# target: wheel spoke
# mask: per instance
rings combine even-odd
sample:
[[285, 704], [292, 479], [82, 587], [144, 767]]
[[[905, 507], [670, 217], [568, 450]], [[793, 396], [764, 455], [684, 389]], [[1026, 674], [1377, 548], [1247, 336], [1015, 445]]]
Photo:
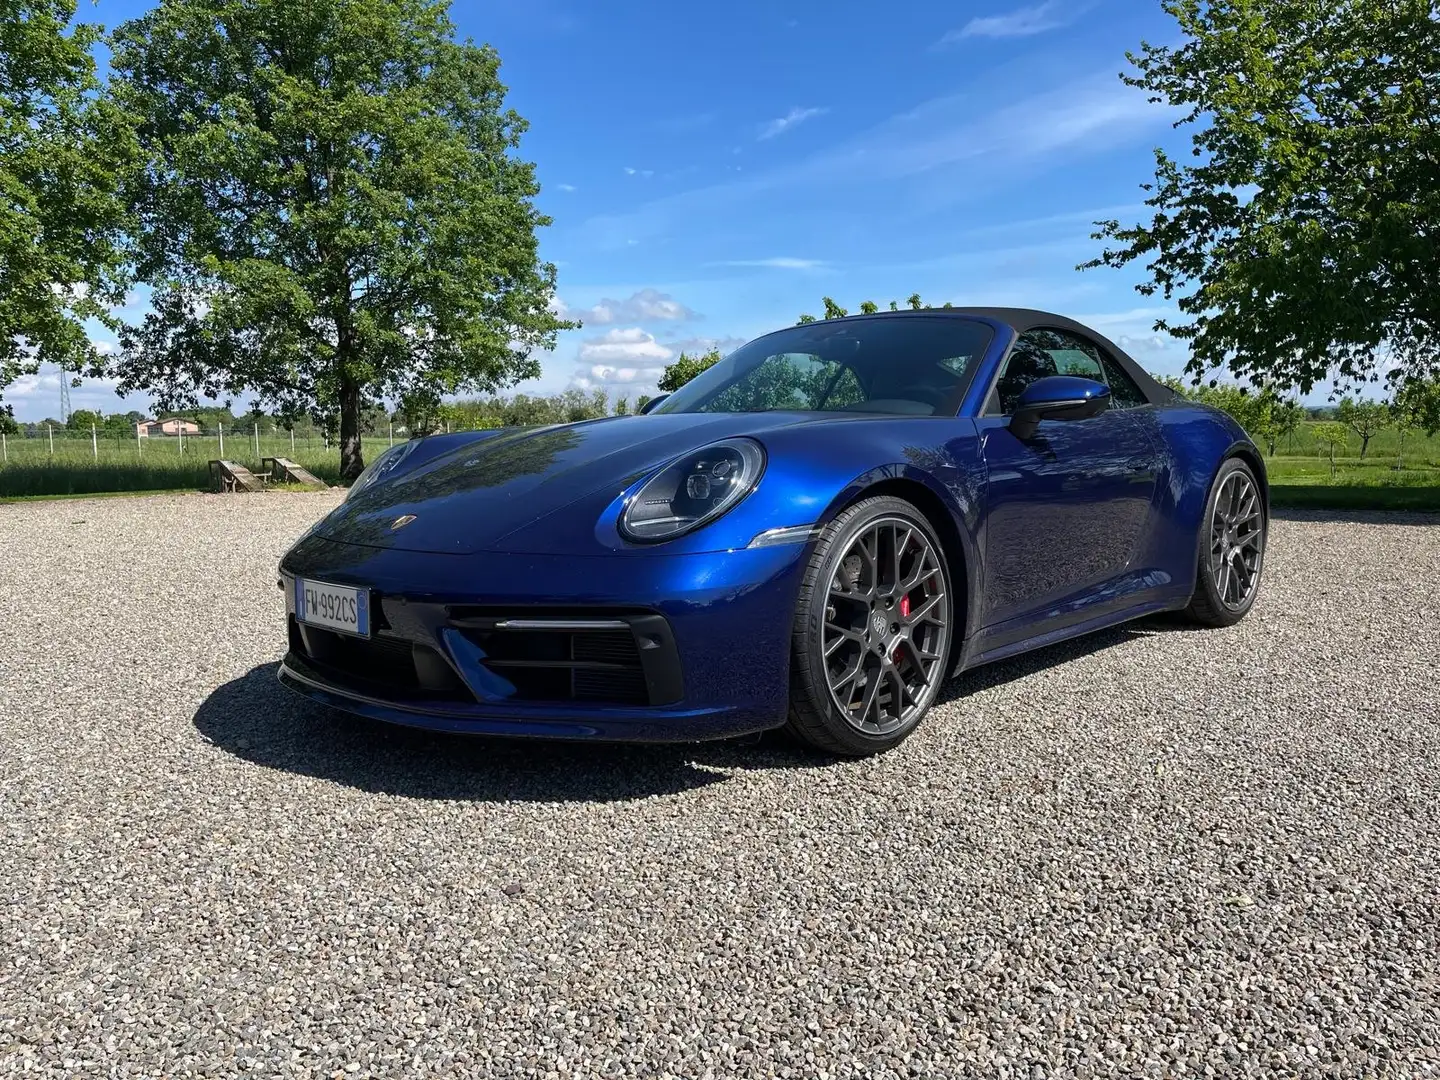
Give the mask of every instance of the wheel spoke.
[[[888, 583], [892, 592], [898, 592], [903, 581], [902, 568], [902, 560], [905, 549], [908, 545], [913, 535], [913, 529], [906, 528], [904, 535], [894, 543], [893, 558], [893, 579]], [[892, 536], [899, 536], [899, 526], [892, 531]]]
[[897, 717], [903, 716], [906, 708], [907, 687], [898, 670], [892, 666], [886, 670], [885, 675], [891, 685], [892, 701], [892, 709]]
[[824, 656], [828, 659], [842, 646], [848, 643], [859, 644], [863, 650], [864, 642], [862, 635], [855, 631], [848, 628], [837, 626], [828, 622], [825, 627], [827, 632], [834, 635], [833, 639], [825, 646]]
[[925, 600], [919, 607], [912, 610], [908, 616], [902, 617], [902, 621], [907, 625], [915, 625], [923, 620], [941, 625], [944, 624], [933, 618], [927, 618], [930, 612], [936, 608], [944, 599], [944, 593], [936, 593]]
[[859, 715], [859, 719], [862, 725], [869, 723], [871, 710], [878, 705], [878, 692], [880, 684], [879, 672], [874, 672], [867, 676], [865, 692]]
[[910, 661], [916, 671], [918, 679], [923, 685], [928, 685], [929, 679], [926, 670], [926, 662], [936, 660], [938, 656], [924, 652], [913, 640], [907, 637], [900, 644], [900, 650], [907, 654]]

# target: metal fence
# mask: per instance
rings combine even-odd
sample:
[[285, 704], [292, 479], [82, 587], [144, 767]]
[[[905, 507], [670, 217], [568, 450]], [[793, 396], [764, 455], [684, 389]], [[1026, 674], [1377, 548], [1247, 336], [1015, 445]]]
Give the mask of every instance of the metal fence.
[[[118, 436], [115, 432], [94, 428], [85, 432], [46, 425], [25, 434], [0, 434], [0, 465], [53, 462], [92, 462], [206, 460], [218, 458], [256, 458], [283, 455], [298, 459], [339, 461], [339, 442], [315, 434], [299, 435], [292, 431], [255, 425], [249, 428], [223, 429], [196, 434]], [[406, 437], [391, 430], [361, 438], [367, 448], [390, 445]]]

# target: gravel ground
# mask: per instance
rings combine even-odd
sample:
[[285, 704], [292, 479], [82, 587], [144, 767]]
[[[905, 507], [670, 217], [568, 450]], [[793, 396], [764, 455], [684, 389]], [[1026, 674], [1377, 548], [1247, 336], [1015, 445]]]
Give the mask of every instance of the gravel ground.
[[1265, 592], [1250, 618], [1233, 630], [1193, 632], [1149, 622], [962, 677], [919, 733], [894, 754], [862, 763], [822, 764], [778, 744], [640, 749], [456, 741], [347, 720], [294, 700], [275, 683], [283, 605], [272, 574], [280, 553], [337, 496], [163, 497], [0, 505], [0, 1075], [175, 1076], [897, 1077], [1103, 1075], [1425, 1076], [1440, 1073], [1440, 815], [1434, 766], [1440, 735], [1440, 517], [1291, 515], [1275, 523]]

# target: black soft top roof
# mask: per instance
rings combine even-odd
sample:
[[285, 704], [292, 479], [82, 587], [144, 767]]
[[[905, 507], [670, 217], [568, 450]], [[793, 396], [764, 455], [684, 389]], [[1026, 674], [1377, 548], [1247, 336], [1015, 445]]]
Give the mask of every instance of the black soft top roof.
[[1154, 405], [1174, 400], [1174, 392], [1161, 384], [1120, 347], [1091, 327], [1059, 314], [1035, 309], [1003, 307], [953, 307], [906, 309], [845, 316], [845, 320], [926, 316], [948, 316], [991, 319], [1011, 327], [1017, 336], [1031, 329], [1048, 328], [1067, 330], [1089, 337], [1111, 354], [1137, 384], [1150, 402]]

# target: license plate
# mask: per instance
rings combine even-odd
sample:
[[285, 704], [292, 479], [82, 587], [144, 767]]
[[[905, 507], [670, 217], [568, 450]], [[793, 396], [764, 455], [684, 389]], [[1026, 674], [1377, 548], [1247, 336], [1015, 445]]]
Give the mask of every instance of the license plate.
[[361, 637], [370, 637], [369, 601], [368, 590], [297, 578], [294, 583], [295, 614], [298, 620], [313, 625]]

